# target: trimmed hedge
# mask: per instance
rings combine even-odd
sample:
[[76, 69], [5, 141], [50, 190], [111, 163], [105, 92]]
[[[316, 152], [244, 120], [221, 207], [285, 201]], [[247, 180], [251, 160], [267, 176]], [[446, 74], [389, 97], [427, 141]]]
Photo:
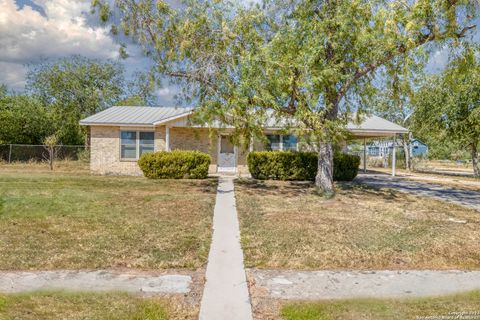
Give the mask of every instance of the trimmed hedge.
[[317, 154], [310, 152], [278, 151], [261, 151], [259, 152], [252, 152], [248, 154], [247, 161], [248, 167], [251, 175], [254, 178], [262, 180], [270, 179], [277, 180], [314, 180], [317, 169]]
[[210, 155], [197, 151], [176, 150], [169, 152], [164, 151], [153, 153], [147, 153], [142, 155], [138, 161], [139, 166], [147, 178], [158, 179], [181, 179], [185, 178], [192, 179], [205, 179], [208, 175], [208, 171], [211, 160]]
[[342, 153], [336, 153], [334, 156], [334, 173], [333, 171], [334, 180], [339, 181], [351, 181], [357, 176], [359, 168], [360, 162], [360, 157], [357, 155], [353, 155]]
[[[317, 172], [318, 160], [318, 155], [313, 152], [277, 151], [263, 151], [259, 152], [252, 152], [248, 154], [247, 161], [249, 170], [253, 178], [264, 180], [270, 179], [275, 180], [307, 180], [314, 181]], [[357, 175], [361, 157], [353, 155], [338, 153], [334, 155], [334, 180], [339, 181], [352, 181]]]

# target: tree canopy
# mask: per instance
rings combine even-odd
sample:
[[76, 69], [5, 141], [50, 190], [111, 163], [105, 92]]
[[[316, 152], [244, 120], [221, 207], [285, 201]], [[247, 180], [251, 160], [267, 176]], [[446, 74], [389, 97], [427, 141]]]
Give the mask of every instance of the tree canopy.
[[414, 126], [420, 135], [436, 139], [442, 138], [443, 143], [453, 143], [464, 150], [468, 150], [471, 154], [475, 176], [480, 176], [479, 162], [480, 136], [480, 63], [477, 56], [479, 51], [469, 46], [459, 51], [442, 74], [431, 76], [425, 84], [419, 91], [418, 97], [415, 102]]
[[[478, 10], [476, 1], [444, 1], [436, 0], [406, 1], [346, 0], [335, 1], [291, 0], [264, 1], [261, 6], [246, 6], [235, 2], [215, 0], [188, 1], [178, 10], [173, 10], [163, 0], [114, 0], [115, 12], [120, 14], [120, 22], [113, 20], [112, 33], [121, 31], [142, 45], [146, 55], [154, 60], [153, 73], [160, 77], [167, 77], [183, 87], [186, 98], [198, 103], [197, 113], [202, 121], [219, 119], [234, 126], [236, 135], [249, 142], [251, 135], [261, 134], [261, 128], [267, 115], [289, 119], [300, 125], [304, 132], [314, 135], [319, 146], [317, 186], [325, 192], [333, 192], [332, 164], [333, 156], [332, 143], [343, 135], [350, 109], [361, 110], [376, 91], [374, 80], [380, 77], [388, 78], [400, 73], [406, 74], [424, 60], [433, 44], [441, 45], [454, 43], [464, 38], [475, 25], [473, 20]], [[93, 0], [92, 5], [100, 9], [102, 19], [107, 22], [112, 15], [108, 2]]]
[[36, 98], [17, 94], [9, 95], [0, 96], [0, 124], [0, 144], [41, 144], [43, 138], [48, 135], [53, 133], [54, 129], [54, 124], [50, 114], [45, 106]]
[[152, 102], [152, 87], [142, 74], [137, 74], [133, 81], [127, 83], [125, 79], [124, 68], [118, 61], [103, 61], [77, 56], [45, 62], [30, 68], [27, 77], [27, 93], [39, 99], [48, 109], [51, 115], [58, 138], [64, 144], [83, 144], [85, 137], [84, 129], [79, 125], [79, 121], [83, 118], [98, 112], [118, 103], [126, 102], [144, 105]]
[[0, 137], [0, 143], [15, 144], [41, 144], [45, 137], [55, 134], [61, 144], [77, 145], [85, 142], [85, 130], [79, 126], [79, 121], [83, 118], [116, 104], [131, 105], [150, 105], [156, 102], [153, 93], [153, 83], [148, 79], [148, 74], [136, 73], [131, 81], [125, 81], [125, 74], [123, 66], [117, 61], [103, 61], [77, 56], [55, 60], [48, 60], [34, 66], [30, 66], [27, 77], [27, 83], [26, 92], [20, 93], [8, 91], [6, 85], [0, 85]]

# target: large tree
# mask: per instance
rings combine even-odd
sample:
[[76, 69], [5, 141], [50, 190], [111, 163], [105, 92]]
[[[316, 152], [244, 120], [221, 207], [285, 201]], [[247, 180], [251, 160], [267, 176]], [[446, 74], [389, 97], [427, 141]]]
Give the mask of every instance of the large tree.
[[115, 11], [111, 11], [107, 1], [93, 0], [92, 5], [99, 8], [101, 19], [113, 22], [112, 33], [120, 30], [143, 46], [146, 55], [154, 60], [153, 72], [160, 77], [168, 77], [184, 88], [187, 97], [199, 104], [198, 115], [203, 120], [219, 118], [235, 126], [238, 135], [249, 141], [253, 134], [260, 134], [260, 129], [267, 115], [285, 119], [286, 126], [292, 123], [314, 136], [318, 144], [319, 155], [316, 185], [324, 192], [333, 193], [333, 142], [342, 135], [351, 107], [362, 108], [366, 100], [375, 93], [374, 79], [379, 75], [386, 78], [400, 68], [409, 68], [411, 62], [420, 60], [420, 49], [429, 49], [428, 45], [433, 43], [444, 44], [448, 41], [464, 38], [474, 26], [473, 20], [477, 13], [476, 1], [436, 0], [408, 1], [352, 0], [290, 0], [264, 1], [263, 6], [247, 6], [234, 2], [217, 0], [187, 1], [177, 10], [173, 10], [163, 0], [114, 0]]
[[4, 95], [0, 95], [0, 144], [41, 144], [44, 137], [53, 133], [54, 125], [50, 114], [43, 104], [36, 98], [13, 93], [7, 94], [6, 90]]
[[421, 134], [433, 136], [437, 139], [442, 138], [443, 143], [454, 143], [459, 147], [470, 152], [475, 176], [480, 176], [479, 162], [480, 136], [480, 63], [477, 52], [471, 46], [459, 51], [442, 74], [433, 76], [429, 80], [421, 89], [415, 102], [414, 125]]
[[145, 106], [152, 105], [156, 104], [156, 98], [153, 93], [155, 88], [155, 80], [150, 77], [148, 73], [136, 72], [133, 76], [131, 80], [126, 84], [125, 91], [122, 99], [116, 103], [117, 105], [130, 106]]
[[84, 140], [84, 133], [79, 125], [79, 120], [113, 105], [123, 97], [124, 87], [124, 69], [118, 62], [90, 59], [80, 56], [66, 58], [45, 62], [30, 68], [27, 77], [27, 93], [37, 97], [47, 106], [53, 117], [57, 128], [59, 140], [64, 144], [82, 144]]

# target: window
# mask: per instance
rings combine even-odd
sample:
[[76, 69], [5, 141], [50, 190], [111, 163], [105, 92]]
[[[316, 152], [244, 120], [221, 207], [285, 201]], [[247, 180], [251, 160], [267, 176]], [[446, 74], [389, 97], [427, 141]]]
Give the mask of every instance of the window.
[[139, 146], [139, 156], [143, 155], [145, 153], [150, 152], [154, 152], [154, 132], [140, 132], [139, 135], [140, 135]]
[[133, 131], [122, 131], [121, 134], [121, 158], [124, 159], [136, 159], [137, 157], [137, 152], [136, 144], [137, 136], [137, 132]]
[[275, 135], [271, 134], [266, 136], [268, 140], [266, 147], [267, 150], [275, 151], [279, 150], [283, 150], [287, 151], [292, 150], [297, 150], [297, 139], [298, 138], [293, 135]]
[[275, 151], [277, 150], [281, 150], [280, 137], [280, 135], [267, 135], [268, 142], [267, 145], [267, 150]]
[[121, 131], [121, 149], [120, 151], [122, 160], [134, 160], [138, 159], [141, 155], [147, 152], [154, 152], [154, 132], [130, 131]]
[[234, 146], [232, 142], [230, 141], [228, 136], [221, 136], [221, 142], [220, 149], [220, 153], [226, 153], [233, 154], [234, 152]]
[[297, 138], [293, 135], [284, 135], [282, 140], [283, 144], [283, 150], [291, 150], [296, 151], [297, 149]]

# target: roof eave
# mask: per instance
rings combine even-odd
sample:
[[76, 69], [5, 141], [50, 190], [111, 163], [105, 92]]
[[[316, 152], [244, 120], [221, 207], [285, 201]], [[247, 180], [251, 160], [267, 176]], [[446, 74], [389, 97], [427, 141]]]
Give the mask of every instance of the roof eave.
[[164, 124], [168, 122], [180, 119], [188, 116], [192, 114], [194, 112], [191, 110], [186, 112], [185, 112], [181, 114], [167, 118], [153, 122], [153, 125], [157, 126], [158, 125]]
[[122, 123], [102, 122], [82, 122], [81, 120], [80, 125], [85, 126], [116, 126], [135, 127], [154, 127], [154, 124], [150, 123]]
[[354, 135], [369, 136], [373, 137], [377, 135], [378, 136], [392, 136], [398, 134], [404, 134], [409, 132], [408, 128], [403, 130], [402, 129], [396, 130], [390, 130], [370, 129], [348, 129], [349, 132]]

